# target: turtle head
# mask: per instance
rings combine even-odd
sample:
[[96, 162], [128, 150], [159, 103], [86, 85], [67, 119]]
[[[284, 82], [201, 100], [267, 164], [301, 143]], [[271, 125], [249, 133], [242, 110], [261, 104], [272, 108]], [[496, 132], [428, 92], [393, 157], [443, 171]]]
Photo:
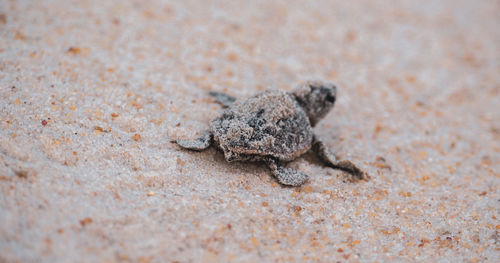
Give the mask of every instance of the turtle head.
[[315, 81], [308, 81], [297, 88], [293, 93], [296, 99], [299, 104], [304, 110], [308, 116], [312, 126], [315, 126], [319, 120], [320, 120], [332, 109], [336, 100], [336, 87], [334, 84], [330, 83]]

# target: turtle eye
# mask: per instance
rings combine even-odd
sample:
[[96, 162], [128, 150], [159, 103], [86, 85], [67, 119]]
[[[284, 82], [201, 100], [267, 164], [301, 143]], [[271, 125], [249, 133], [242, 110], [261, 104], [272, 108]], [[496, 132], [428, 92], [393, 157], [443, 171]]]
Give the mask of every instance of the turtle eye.
[[335, 101], [335, 96], [333, 96], [330, 94], [329, 93], [326, 97], [326, 101], [331, 102], [329, 103], [334, 103]]

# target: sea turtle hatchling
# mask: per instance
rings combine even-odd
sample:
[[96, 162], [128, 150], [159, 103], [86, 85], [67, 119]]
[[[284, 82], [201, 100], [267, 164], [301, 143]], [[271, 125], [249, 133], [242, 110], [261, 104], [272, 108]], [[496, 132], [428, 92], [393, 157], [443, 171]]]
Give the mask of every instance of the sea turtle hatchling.
[[222, 150], [227, 161], [263, 161], [268, 165], [272, 173], [282, 185], [299, 186], [308, 180], [307, 175], [293, 168], [286, 168], [282, 164], [293, 160], [311, 149], [316, 152], [320, 160], [329, 167], [342, 170], [349, 173], [356, 179], [366, 179], [367, 175], [353, 163], [347, 160], [339, 161], [313, 133], [313, 127], [333, 108], [336, 98], [336, 86], [332, 84], [318, 81], [310, 81], [301, 85], [291, 93], [282, 91], [274, 90], [265, 91], [247, 99], [239, 100], [226, 94], [217, 92], [209, 92], [218, 102], [227, 108], [220, 116], [211, 122], [210, 131], [205, 132], [200, 138], [193, 140], [177, 139], [177, 144], [183, 148], [199, 151], [203, 150], [214, 144]]

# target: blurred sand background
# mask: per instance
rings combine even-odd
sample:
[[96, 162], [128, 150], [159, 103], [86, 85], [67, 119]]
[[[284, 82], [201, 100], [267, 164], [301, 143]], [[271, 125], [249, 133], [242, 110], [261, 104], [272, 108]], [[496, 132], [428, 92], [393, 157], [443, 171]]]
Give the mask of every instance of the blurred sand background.
[[[500, 255], [500, 15], [500, 1], [155, 1], [45, 1], [1, 0], [0, 5], [0, 262], [334, 262], [417, 261], [432, 262], [498, 262]], [[340, 90], [336, 108], [314, 129], [338, 156], [355, 161], [373, 178], [367, 182], [351, 183], [341, 172], [323, 167], [311, 153], [289, 164], [312, 176], [309, 182], [298, 189], [279, 186], [264, 165], [256, 163], [225, 163], [222, 154], [213, 149], [199, 153], [183, 151], [170, 140], [195, 137], [208, 127], [208, 121], [222, 112], [221, 107], [205, 94], [209, 91], [223, 91], [238, 97], [246, 97], [266, 89], [290, 90], [307, 79], [334, 81]]]

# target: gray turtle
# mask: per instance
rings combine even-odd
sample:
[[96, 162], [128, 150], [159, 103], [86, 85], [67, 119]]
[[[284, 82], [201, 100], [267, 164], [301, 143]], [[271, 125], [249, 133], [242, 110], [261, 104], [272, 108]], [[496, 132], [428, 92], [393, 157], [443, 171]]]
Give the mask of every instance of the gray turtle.
[[226, 161], [263, 161], [268, 165], [272, 173], [282, 185], [299, 186], [308, 180], [307, 175], [295, 169], [284, 167], [282, 164], [293, 160], [311, 149], [316, 152], [320, 160], [329, 167], [342, 170], [349, 173], [356, 179], [367, 179], [367, 175], [349, 160], [338, 161], [334, 155], [329, 152], [325, 145], [313, 132], [313, 127], [333, 108], [336, 98], [336, 88], [333, 84], [316, 81], [310, 81], [300, 86], [292, 93], [277, 90], [265, 91], [247, 99], [239, 100], [226, 94], [217, 92], [209, 92], [218, 102], [227, 108], [222, 114], [211, 122], [211, 129], [195, 140], [188, 140], [180, 139], [175, 142], [183, 148], [199, 151], [203, 150], [214, 144], [223, 151]]

